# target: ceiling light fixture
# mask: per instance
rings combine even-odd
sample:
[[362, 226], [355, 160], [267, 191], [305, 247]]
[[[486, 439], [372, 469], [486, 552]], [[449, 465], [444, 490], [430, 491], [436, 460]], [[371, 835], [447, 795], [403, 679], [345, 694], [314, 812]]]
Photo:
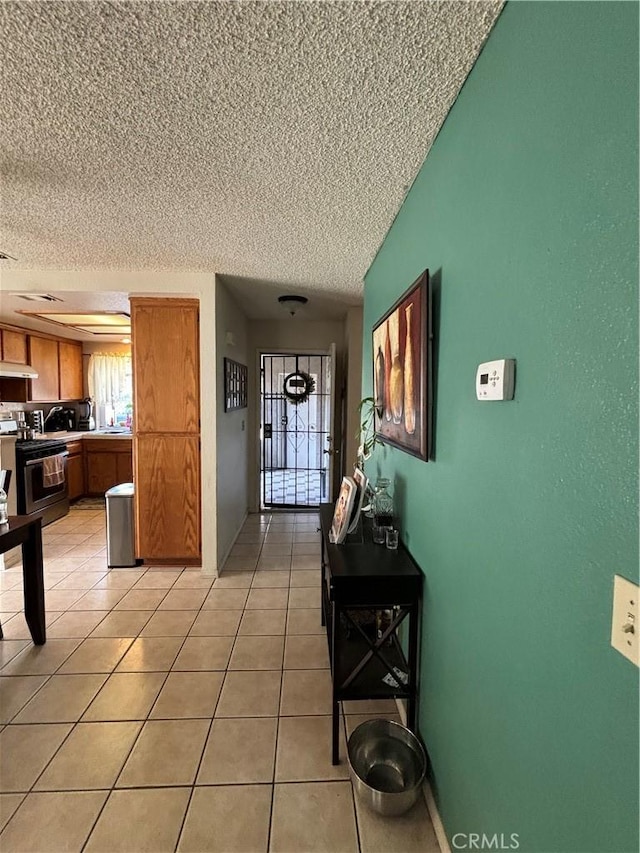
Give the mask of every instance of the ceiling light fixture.
[[297, 295], [285, 295], [278, 297], [278, 302], [285, 310], [292, 317], [302, 308], [308, 303], [308, 299], [305, 297]]

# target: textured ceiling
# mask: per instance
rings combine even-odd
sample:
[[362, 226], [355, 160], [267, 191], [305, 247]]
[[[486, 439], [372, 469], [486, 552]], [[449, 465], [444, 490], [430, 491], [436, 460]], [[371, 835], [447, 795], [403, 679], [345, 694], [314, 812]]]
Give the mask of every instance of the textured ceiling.
[[19, 259], [2, 263], [16, 269], [97, 268], [213, 271], [242, 279], [308, 288], [351, 301], [360, 296], [362, 279], [502, 7], [502, 2], [125, 2], [5, 2], [0, 5], [1, 168], [0, 249]]

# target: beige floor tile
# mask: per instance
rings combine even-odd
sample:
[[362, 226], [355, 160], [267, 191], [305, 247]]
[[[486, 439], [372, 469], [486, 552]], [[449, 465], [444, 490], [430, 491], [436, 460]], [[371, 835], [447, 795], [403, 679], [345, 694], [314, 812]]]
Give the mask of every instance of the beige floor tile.
[[142, 726], [142, 722], [108, 722], [104, 723], [80, 723], [73, 730], [35, 785], [34, 790], [85, 790], [110, 788], [114, 783]]
[[321, 547], [319, 543], [307, 542], [295, 542], [293, 545], [293, 551], [292, 553], [294, 560], [299, 556], [314, 556], [319, 559], [321, 552]]
[[284, 669], [290, 670], [305, 669], [327, 669], [330, 665], [328, 649], [326, 637], [319, 635], [287, 635], [284, 658]]
[[320, 609], [293, 609], [288, 611], [287, 626], [287, 634], [303, 635], [326, 634], [326, 630], [321, 624], [321, 614]]
[[261, 545], [260, 543], [240, 543], [233, 546], [229, 555], [231, 557], [251, 557], [256, 556], [260, 553]]
[[119, 791], [112, 792], [85, 848], [86, 853], [173, 853], [179, 835], [190, 794], [190, 788], [165, 788], [161, 789]]
[[269, 609], [276, 610], [286, 609], [289, 593], [288, 588], [262, 588], [260, 589], [251, 589], [246, 604], [246, 609], [256, 610], [265, 610]]
[[96, 588], [113, 589], [119, 589], [126, 590], [132, 588], [140, 579], [144, 575], [143, 571], [124, 569], [120, 570], [116, 569], [112, 569], [96, 584]]
[[238, 571], [221, 574], [215, 581], [214, 588], [218, 590], [223, 589], [248, 589], [251, 585], [255, 573], [252, 571]]
[[166, 671], [170, 669], [184, 640], [179, 637], [158, 638], [150, 637], [136, 639], [116, 669], [120, 672], [141, 672]]
[[238, 632], [239, 635], [252, 635], [256, 636], [260, 635], [271, 636], [284, 634], [286, 621], [286, 610], [245, 610]]
[[283, 544], [288, 547], [288, 551], [278, 552], [281, 553], [290, 553], [293, 540], [293, 529], [288, 529], [280, 532], [267, 533], [264, 539], [264, 543], [266, 546], [273, 547]]
[[272, 782], [273, 777], [277, 724], [277, 718], [242, 718], [214, 719], [198, 775], [197, 784], [202, 785], [208, 784], [261, 783]]
[[52, 610], [61, 611], [67, 610], [83, 596], [84, 590], [48, 590], [45, 597], [45, 601], [46, 607]]
[[275, 782], [336, 780], [349, 778], [349, 769], [345, 758], [346, 750], [343, 728], [340, 723], [340, 753], [344, 760], [339, 765], [333, 766], [331, 761], [332, 739], [332, 718], [328, 716], [304, 716], [300, 717], [281, 717], [279, 721]]
[[424, 799], [421, 795], [415, 805], [404, 815], [389, 818], [378, 815], [356, 798], [356, 812], [362, 853], [440, 853], [440, 848], [428, 812]]
[[216, 717], [262, 717], [277, 716], [280, 691], [281, 673], [272, 671], [252, 671], [250, 672], [227, 672], [216, 711]]
[[100, 580], [106, 575], [106, 568], [103, 572], [86, 572], [81, 570], [77, 570], [71, 573], [65, 578], [57, 583], [54, 588], [54, 591], [63, 590], [89, 590]]
[[77, 639], [51, 639], [45, 645], [39, 646], [30, 645], [23, 651], [11, 660], [2, 670], [2, 675], [31, 675], [50, 674], [56, 671], [62, 664], [79, 645], [81, 641]]
[[[20, 640], [24, 640], [28, 641], [24, 647], [33, 643], [29, 628], [23, 613], [17, 613], [10, 616], [4, 614], [0, 614], [0, 619], [5, 639], [0, 643], [0, 647], [4, 645], [7, 641]], [[63, 614], [59, 612], [47, 610], [45, 618], [47, 629]], [[2, 654], [0, 650], [0, 661]]]
[[48, 676], [26, 676], [0, 677], [0, 723], [8, 723], [15, 715], [34, 695], [37, 691], [46, 681]]
[[290, 571], [272, 571], [268, 572], [255, 573], [253, 580], [251, 585], [253, 589], [272, 588], [288, 588], [290, 580]]
[[214, 584], [213, 588], [206, 598], [202, 606], [206, 610], [232, 610], [244, 608], [248, 593], [247, 589], [232, 589], [218, 588]]
[[13, 639], [5, 639], [0, 642], [0, 666], [4, 666], [17, 656], [22, 651], [31, 645], [32, 641], [30, 639], [11, 640]]
[[229, 670], [278, 670], [282, 668], [284, 641], [284, 636], [275, 636], [271, 637], [265, 636], [237, 636], [229, 664]]
[[189, 633], [190, 636], [235, 636], [239, 626], [243, 611], [241, 610], [217, 611], [202, 611], [198, 614], [194, 623]]
[[115, 673], [110, 676], [83, 716], [83, 721], [103, 721], [136, 720], [145, 719], [156, 699], [167, 675], [163, 672], [150, 672], [148, 673]]
[[133, 637], [125, 638], [120, 637], [112, 638], [96, 638], [92, 637], [84, 640], [78, 648], [65, 662], [60, 668], [59, 673], [89, 673], [96, 672], [109, 673], [113, 671], [126, 652], [134, 641]]
[[121, 610], [144, 610], [155, 609], [165, 597], [167, 593], [167, 589], [130, 589], [116, 605], [114, 609]]
[[156, 611], [141, 632], [141, 637], [150, 636], [162, 637], [175, 636], [185, 637], [192, 625], [196, 615], [195, 611], [185, 610]]
[[103, 619], [93, 631], [91, 637], [136, 637], [140, 632], [148, 621], [153, 616], [154, 611], [112, 611]]
[[101, 588], [94, 588], [81, 597], [72, 607], [73, 610], [109, 610], [117, 604], [126, 593], [126, 589], [114, 588], [105, 589]]
[[387, 714], [393, 714], [397, 713], [397, 707], [394, 699], [379, 699], [377, 700], [351, 700], [342, 702], [343, 711], [345, 715], [358, 714], [377, 715], [381, 715], [387, 718]]
[[18, 611], [24, 608], [24, 596], [22, 590], [12, 590], [0, 593], [0, 611], [5, 612]]
[[205, 575], [201, 572], [185, 571], [180, 576], [174, 585], [172, 589], [210, 589], [214, 581], [214, 576], [210, 575]]
[[31, 699], [14, 719], [14, 723], [52, 723], [73, 722], [78, 721], [106, 680], [106, 674], [86, 674], [84, 675], [53, 675], [41, 688], [35, 696]]
[[293, 784], [275, 784], [274, 789], [270, 851], [274, 853], [291, 853], [298, 850], [307, 853], [357, 853], [358, 845], [351, 784], [347, 782], [309, 782]]
[[199, 610], [208, 594], [208, 589], [173, 589], [168, 592], [166, 597], [159, 606], [159, 610], [176, 610], [195, 611]]
[[171, 672], [166, 680], [150, 715], [151, 719], [208, 718], [213, 717], [224, 677], [223, 672]]
[[146, 722], [117, 782], [117, 787], [176, 786], [193, 784], [210, 725], [210, 720], [190, 719], [182, 719], [173, 721], [155, 720]]
[[[311, 587], [291, 588], [289, 598], [289, 609], [308, 609], [319, 608], [321, 604], [321, 597], [318, 577], [318, 585]], [[295, 576], [296, 572], [292, 572], [292, 576]]]
[[23, 794], [0, 794], [0, 833], [24, 799], [25, 795]]
[[264, 534], [259, 531], [253, 532], [242, 532], [237, 536], [236, 541], [237, 544], [258, 544], [262, 542], [264, 538]]
[[[196, 788], [191, 801], [178, 847], [179, 853], [201, 853], [206, 850], [210, 853], [266, 853], [269, 833], [269, 825], [272, 790], [270, 785], [236, 785], [211, 788]], [[302, 846], [295, 853], [302, 853]]]
[[70, 611], [63, 614], [47, 631], [47, 638], [86, 638], [104, 618], [109, 613], [106, 611]]
[[269, 537], [267, 537], [261, 551], [261, 558], [286, 556], [290, 556], [292, 552], [292, 540], [280, 542], [275, 542]]
[[320, 555], [299, 555], [292, 558], [291, 569], [292, 571], [305, 570], [315, 570], [319, 575], [320, 569]]
[[251, 571], [255, 571], [257, 560], [255, 557], [228, 557], [224, 564], [224, 571], [229, 572], [238, 571], [242, 572]]
[[320, 584], [320, 575], [318, 571], [314, 570], [298, 570], [291, 575], [291, 588], [308, 587], [315, 587], [319, 588]]
[[0, 732], [0, 753], [2, 757], [0, 764], [0, 790], [8, 792], [28, 791], [72, 728], [72, 724], [51, 724], [47, 725], [16, 726], [11, 724]]
[[176, 670], [188, 671], [207, 670], [224, 670], [228, 663], [234, 641], [233, 637], [205, 637], [191, 636], [186, 639], [172, 668]]
[[283, 555], [281, 556], [269, 556], [261, 557], [256, 568], [257, 571], [287, 571], [291, 569], [291, 559], [290, 555]]
[[85, 791], [61, 793], [33, 793], [26, 798], [4, 830], [0, 839], [0, 845], [6, 853], [17, 851], [24, 853], [53, 853], [53, 851], [80, 851], [107, 797], [107, 791]]
[[317, 544], [319, 536], [319, 534], [313, 530], [305, 528], [299, 530], [294, 533], [294, 544], [298, 544], [307, 543]]
[[181, 572], [173, 570], [171, 571], [155, 571], [151, 572], [147, 571], [135, 584], [135, 589], [147, 589], [151, 588], [160, 589], [168, 589], [173, 586], [180, 576]]
[[289, 670], [283, 672], [282, 693], [280, 711], [281, 716], [325, 715], [331, 714], [332, 708], [331, 696], [332, 692], [330, 670]]

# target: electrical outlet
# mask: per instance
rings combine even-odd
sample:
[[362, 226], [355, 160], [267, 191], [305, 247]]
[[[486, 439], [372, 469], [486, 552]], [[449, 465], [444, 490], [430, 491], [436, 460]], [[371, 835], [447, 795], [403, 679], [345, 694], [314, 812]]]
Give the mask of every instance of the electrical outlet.
[[614, 575], [614, 581], [613, 609], [611, 639], [611, 645], [634, 664], [640, 667], [639, 640], [640, 625], [638, 621], [639, 586], [619, 575]]

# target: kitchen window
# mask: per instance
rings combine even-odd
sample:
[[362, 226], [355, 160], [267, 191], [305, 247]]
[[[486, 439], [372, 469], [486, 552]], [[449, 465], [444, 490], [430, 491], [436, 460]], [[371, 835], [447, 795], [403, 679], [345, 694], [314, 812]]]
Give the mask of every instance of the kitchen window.
[[89, 360], [88, 378], [89, 394], [95, 405], [96, 428], [115, 426], [131, 427], [133, 410], [132, 401], [132, 362], [130, 354], [107, 353], [94, 353]]

